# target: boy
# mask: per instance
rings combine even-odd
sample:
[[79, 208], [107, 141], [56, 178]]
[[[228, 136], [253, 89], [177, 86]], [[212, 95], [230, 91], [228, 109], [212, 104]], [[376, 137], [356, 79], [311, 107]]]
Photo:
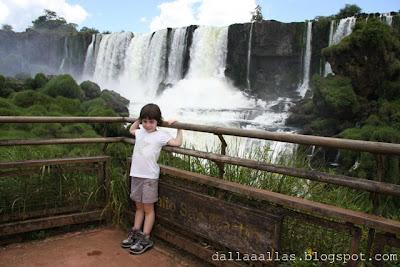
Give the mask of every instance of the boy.
[[[155, 220], [154, 204], [158, 199], [158, 181], [160, 169], [157, 163], [162, 146], [166, 145], [175, 146], [182, 146], [182, 130], [178, 129], [175, 139], [168, 133], [157, 128], [162, 122], [161, 112], [158, 106], [154, 104], [147, 104], [141, 109], [139, 119], [133, 123], [129, 130], [131, 134], [135, 135], [135, 144], [132, 158], [130, 174], [131, 178], [131, 191], [130, 198], [135, 201], [136, 209], [133, 228], [128, 232], [128, 238], [122, 241], [122, 248], [130, 248], [130, 253], [135, 254], [141, 254], [153, 246], [153, 242], [150, 238], [150, 234]], [[143, 231], [140, 230], [144, 220]], [[167, 123], [171, 124], [176, 121], [170, 121]], [[139, 129], [139, 123], [143, 125]]]

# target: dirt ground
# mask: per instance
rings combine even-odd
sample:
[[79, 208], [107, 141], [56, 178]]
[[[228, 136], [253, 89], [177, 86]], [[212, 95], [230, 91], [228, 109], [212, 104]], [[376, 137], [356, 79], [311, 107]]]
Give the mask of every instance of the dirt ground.
[[105, 266], [156, 266], [162, 267], [199, 266], [198, 263], [179, 255], [176, 250], [170, 249], [160, 242], [156, 243], [153, 248], [141, 255], [131, 255], [128, 250], [120, 248], [120, 241], [125, 238], [126, 233], [119, 229], [106, 227], [98, 228], [99, 229], [70, 233], [53, 237], [44, 240], [10, 245], [4, 247], [0, 247], [0, 267], [35, 266], [45, 267], [50, 266], [66, 267], [92, 266], [98, 267]]

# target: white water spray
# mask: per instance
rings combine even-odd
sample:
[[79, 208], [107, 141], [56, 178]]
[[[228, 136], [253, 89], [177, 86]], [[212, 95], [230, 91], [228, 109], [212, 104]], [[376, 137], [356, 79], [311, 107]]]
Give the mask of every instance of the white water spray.
[[312, 31], [312, 23], [310, 20], [307, 24], [307, 34], [306, 45], [306, 49], [303, 62], [303, 80], [301, 85], [298, 90], [300, 97], [304, 97], [306, 93], [309, 88], [309, 81], [311, 57], [311, 51]]
[[252, 22], [250, 28], [249, 40], [248, 45], [247, 63], [247, 71], [246, 75], [247, 85], [247, 89], [251, 90], [250, 77], [250, 72], [251, 54], [251, 46], [252, 42], [253, 28], [254, 22]]

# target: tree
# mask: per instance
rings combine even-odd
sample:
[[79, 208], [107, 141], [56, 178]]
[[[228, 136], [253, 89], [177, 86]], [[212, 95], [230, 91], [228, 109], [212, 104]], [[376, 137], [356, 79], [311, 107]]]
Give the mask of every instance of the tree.
[[39, 16], [36, 20], [32, 21], [33, 27], [34, 30], [38, 30], [51, 31], [55, 30], [59, 31], [70, 32], [76, 32], [76, 30], [77, 24], [71, 23], [67, 23], [65, 19], [62, 17], [58, 16], [56, 12], [46, 9], [44, 11], [45, 15]]
[[260, 5], [258, 5], [254, 8], [256, 9], [252, 12], [251, 22], [259, 21], [257, 22], [259, 22], [263, 20], [262, 9]]
[[354, 4], [346, 4], [344, 8], [340, 9], [340, 10], [336, 15], [336, 16], [338, 19], [342, 18], [349, 17], [353, 16], [361, 12], [362, 9], [358, 6]]
[[13, 32], [13, 27], [11, 25], [7, 24], [2, 24], [2, 30], [5, 31], [9, 32]]
[[85, 33], [96, 34], [100, 32], [96, 29], [94, 28], [89, 28], [85, 26], [81, 28], [80, 31], [81, 32]]

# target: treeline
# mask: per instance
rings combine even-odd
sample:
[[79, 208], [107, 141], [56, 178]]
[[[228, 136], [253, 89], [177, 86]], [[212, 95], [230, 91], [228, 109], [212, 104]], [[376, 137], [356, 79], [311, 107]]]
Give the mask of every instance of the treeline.
[[[45, 9], [44, 14], [32, 21], [32, 26], [28, 27], [26, 31], [52, 32], [67, 33], [79, 33], [77, 32], [93, 34], [99, 33], [98, 29], [83, 26], [79, 31], [77, 29], [78, 25], [74, 23], [68, 23], [65, 18], [59, 16], [56, 12], [51, 10]], [[2, 31], [13, 31], [13, 27], [8, 24], [2, 24]], [[110, 32], [106, 31], [105, 34]]]

